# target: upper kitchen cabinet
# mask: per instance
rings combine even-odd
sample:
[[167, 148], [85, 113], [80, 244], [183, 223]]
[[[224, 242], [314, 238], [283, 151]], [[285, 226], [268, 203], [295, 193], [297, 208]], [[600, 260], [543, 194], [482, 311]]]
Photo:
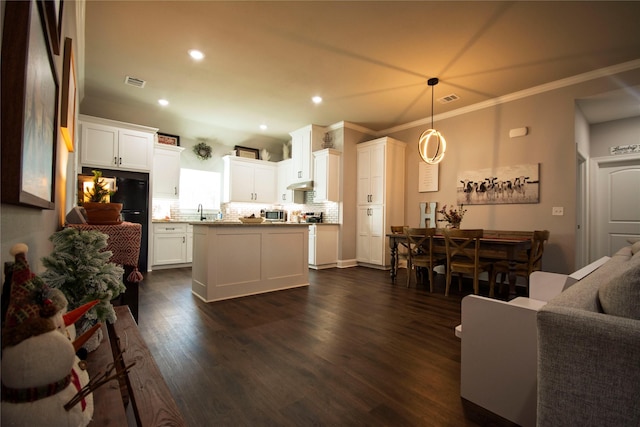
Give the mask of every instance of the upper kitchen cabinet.
[[277, 179], [277, 198], [276, 203], [281, 204], [297, 203], [300, 204], [304, 203], [304, 192], [300, 191], [295, 191], [287, 188], [291, 182], [292, 170], [292, 159], [286, 159], [277, 163], [277, 170], [278, 174]]
[[333, 149], [324, 149], [322, 150], [313, 152], [314, 160], [314, 202], [328, 202], [326, 201], [336, 202], [340, 202], [340, 159], [341, 153]]
[[150, 172], [152, 168], [154, 139], [158, 129], [88, 116], [80, 115], [81, 136], [80, 161], [82, 166]]
[[266, 203], [275, 203], [278, 198], [276, 194], [276, 164], [271, 162], [264, 161], [231, 156], [224, 156], [224, 171], [223, 202], [243, 202]]
[[179, 198], [180, 170], [180, 158], [183, 148], [164, 144], [156, 144], [154, 148], [152, 186], [153, 185], [153, 198], [174, 199]]
[[308, 181], [313, 180], [313, 161], [312, 152], [321, 149], [322, 143], [322, 138], [324, 134], [324, 128], [316, 125], [309, 125], [290, 133], [292, 140], [292, 146], [291, 150], [292, 160], [292, 183]]

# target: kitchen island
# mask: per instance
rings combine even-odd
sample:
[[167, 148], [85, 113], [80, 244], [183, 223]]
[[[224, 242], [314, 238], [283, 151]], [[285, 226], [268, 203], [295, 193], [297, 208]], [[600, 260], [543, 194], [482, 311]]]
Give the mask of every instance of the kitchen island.
[[238, 222], [229, 222], [192, 222], [193, 232], [192, 293], [204, 301], [208, 302], [297, 287], [308, 286], [308, 224], [278, 223], [245, 224]]

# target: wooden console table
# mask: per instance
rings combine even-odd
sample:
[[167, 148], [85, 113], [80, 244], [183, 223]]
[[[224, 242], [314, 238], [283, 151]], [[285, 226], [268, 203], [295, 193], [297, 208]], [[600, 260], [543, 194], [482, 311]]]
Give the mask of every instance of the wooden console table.
[[[116, 427], [127, 426], [151, 427], [160, 426], [187, 426], [155, 361], [139, 332], [128, 306], [115, 307], [117, 321], [113, 324], [103, 325], [104, 338], [98, 349], [90, 353], [87, 359], [89, 377], [105, 371], [108, 364], [112, 363], [120, 351], [124, 349], [123, 358], [124, 366], [136, 362], [122, 382], [113, 380], [99, 388], [93, 393], [94, 409], [93, 421], [88, 426], [95, 427], [112, 426]], [[122, 370], [122, 366], [116, 366], [118, 370]]]

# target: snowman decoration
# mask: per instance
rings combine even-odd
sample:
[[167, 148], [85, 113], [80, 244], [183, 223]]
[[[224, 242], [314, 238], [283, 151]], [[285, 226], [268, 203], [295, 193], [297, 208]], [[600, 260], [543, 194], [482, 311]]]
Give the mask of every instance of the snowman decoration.
[[74, 331], [72, 324], [98, 301], [94, 302], [66, 314], [67, 301], [61, 291], [49, 287], [38, 277], [30, 271], [26, 258], [27, 245], [17, 243], [10, 252], [15, 258], [9, 305], [2, 327], [2, 346], [1, 385], [2, 389], [1, 422], [2, 426], [49, 426], [56, 427], [87, 426], [93, 415], [93, 402], [91, 394], [79, 393], [89, 382], [89, 376], [76, 354], [77, 350], [100, 325], [89, 331], [73, 343]]

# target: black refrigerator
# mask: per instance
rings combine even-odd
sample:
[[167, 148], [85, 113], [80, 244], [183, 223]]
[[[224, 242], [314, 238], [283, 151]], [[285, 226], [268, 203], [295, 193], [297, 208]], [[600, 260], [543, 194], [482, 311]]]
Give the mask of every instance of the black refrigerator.
[[117, 191], [111, 198], [111, 202], [124, 204], [121, 213], [123, 221], [142, 224], [141, 246], [138, 264], [138, 270], [143, 273], [147, 271], [149, 224], [149, 174], [145, 173], [115, 170], [87, 167], [82, 167], [82, 174], [92, 176], [92, 170], [98, 170], [102, 171], [102, 176], [106, 178], [116, 178], [116, 185]]

